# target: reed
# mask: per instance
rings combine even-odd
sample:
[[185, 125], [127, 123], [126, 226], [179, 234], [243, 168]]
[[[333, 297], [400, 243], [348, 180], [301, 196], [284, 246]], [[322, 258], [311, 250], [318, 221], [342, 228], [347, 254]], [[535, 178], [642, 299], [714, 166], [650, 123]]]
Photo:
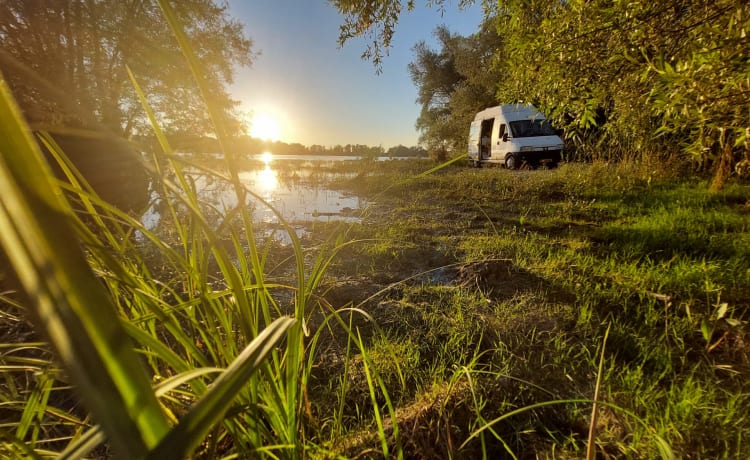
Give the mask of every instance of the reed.
[[[99, 198], [49, 135], [39, 136], [68, 178], [57, 181], [46, 166], [5, 85], [0, 86], [0, 240], [26, 295], [0, 294], [4, 306], [0, 312], [0, 454], [10, 457], [124, 458], [300, 458], [362, 456], [516, 457], [530, 451], [542, 456], [578, 457], [586, 449], [611, 456], [671, 458], [690, 455], [747, 457], [741, 434], [747, 430], [746, 339], [748, 281], [746, 200], [747, 186], [731, 183], [723, 193], [711, 194], [666, 172], [631, 164], [570, 164], [553, 171], [515, 172], [444, 165], [431, 169], [420, 162], [393, 162], [374, 169], [370, 163], [346, 165], [360, 170], [356, 179], [339, 182], [388, 205], [388, 216], [379, 220], [377, 208], [364, 213], [365, 224], [332, 228], [318, 246], [305, 247], [280, 214], [276, 213], [291, 242], [281, 263], [273, 240], [258, 238], [250, 207], [270, 205], [239, 181], [240, 160], [227, 149], [224, 164], [196, 165], [174, 154], [139, 88], [137, 75], [130, 75], [161, 146], [152, 162], [161, 221], [153, 228]], [[324, 296], [327, 279], [343, 267], [386, 284], [360, 303], [332, 304]], [[195, 172], [234, 189], [236, 202], [221, 207], [202, 198]], [[200, 70], [189, 43], [167, 2], [159, 2], [202, 88]], [[222, 145], [226, 145], [218, 112], [210, 107]], [[281, 266], [285, 276], [271, 276]]]

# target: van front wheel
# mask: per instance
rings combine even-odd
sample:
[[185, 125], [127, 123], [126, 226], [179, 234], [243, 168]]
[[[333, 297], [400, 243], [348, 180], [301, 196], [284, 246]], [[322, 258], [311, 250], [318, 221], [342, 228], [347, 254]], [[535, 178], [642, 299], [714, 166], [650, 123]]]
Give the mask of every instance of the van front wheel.
[[505, 158], [505, 165], [507, 169], [512, 169], [514, 170], [519, 168], [520, 164], [520, 162], [516, 155], [512, 154], [508, 154]]

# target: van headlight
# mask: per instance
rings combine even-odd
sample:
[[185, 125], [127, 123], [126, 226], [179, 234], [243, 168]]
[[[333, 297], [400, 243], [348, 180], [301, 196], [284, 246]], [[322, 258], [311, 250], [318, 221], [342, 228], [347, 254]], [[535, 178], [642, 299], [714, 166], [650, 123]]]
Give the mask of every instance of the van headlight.
[[521, 152], [526, 152], [533, 151], [534, 149], [534, 147], [530, 146], [522, 146], [520, 149]]

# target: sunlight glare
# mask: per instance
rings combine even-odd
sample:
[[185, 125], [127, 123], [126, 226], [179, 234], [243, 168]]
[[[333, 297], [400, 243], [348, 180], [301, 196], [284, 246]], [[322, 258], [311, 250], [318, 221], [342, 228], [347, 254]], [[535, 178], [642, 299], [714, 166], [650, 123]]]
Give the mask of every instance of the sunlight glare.
[[267, 113], [256, 113], [253, 117], [250, 123], [250, 135], [255, 138], [267, 141], [278, 141], [281, 137], [281, 126], [275, 117]]
[[277, 188], [278, 184], [278, 180], [277, 176], [276, 171], [271, 169], [270, 166], [266, 165], [265, 169], [257, 172], [257, 184], [262, 191], [269, 192], [273, 191]]
[[271, 152], [265, 151], [267, 152], [263, 152], [261, 156], [261, 160], [265, 165], [269, 165], [273, 160], [273, 155]]

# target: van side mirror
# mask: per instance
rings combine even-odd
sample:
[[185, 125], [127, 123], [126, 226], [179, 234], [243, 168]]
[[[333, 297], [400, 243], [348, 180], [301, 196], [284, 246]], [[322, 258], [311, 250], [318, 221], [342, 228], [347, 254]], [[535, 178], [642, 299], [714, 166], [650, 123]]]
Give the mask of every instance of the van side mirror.
[[508, 133], [504, 133], [502, 137], [502, 140], [505, 142], [507, 142], [509, 137], [508, 138]]

